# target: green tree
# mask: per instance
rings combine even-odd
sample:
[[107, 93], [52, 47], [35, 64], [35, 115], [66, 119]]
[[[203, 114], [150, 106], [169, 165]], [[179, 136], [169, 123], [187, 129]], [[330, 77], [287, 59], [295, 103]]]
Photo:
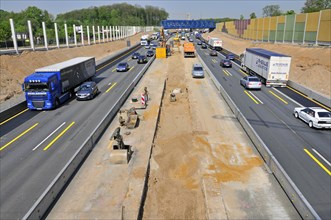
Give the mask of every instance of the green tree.
[[285, 15], [291, 15], [296, 14], [294, 10], [289, 10], [285, 13], [283, 14]]
[[240, 18], [241, 21], [242, 19], [243, 21], [244, 17], [241, 13]]
[[255, 19], [256, 17], [255, 11], [254, 13], [253, 11], [250, 15], [250, 19]]
[[302, 7], [301, 12], [304, 13], [317, 12], [321, 10], [328, 9], [330, 9], [331, 7], [331, 1], [329, 0], [306, 0], [304, 7]]
[[265, 6], [262, 10], [263, 10], [263, 17], [267, 17], [278, 16], [282, 14], [281, 9], [280, 11], [280, 6], [278, 5], [267, 5], [269, 6]]

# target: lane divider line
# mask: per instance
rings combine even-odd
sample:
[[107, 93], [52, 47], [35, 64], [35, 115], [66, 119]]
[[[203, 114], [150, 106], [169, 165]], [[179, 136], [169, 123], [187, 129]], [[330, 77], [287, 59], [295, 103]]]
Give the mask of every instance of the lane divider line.
[[129, 70], [129, 72], [133, 69], [134, 69], [135, 66], [132, 66]]
[[244, 91], [246, 94], [247, 95], [257, 104], [259, 104], [259, 102], [257, 102], [246, 90]]
[[116, 71], [116, 68], [115, 68], [111, 71], [114, 72]]
[[224, 70], [231, 76], [233, 76], [228, 70]]
[[107, 93], [118, 83], [116, 81], [110, 88], [106, 90], [106, 94]]
[[249, 92], [250, 94], [262, 104], [264, 104], [259, 98], [250, 91]]
[[305, 148], [304, 147], [304, 151], [318, 164], [325, 172], [331, 176], [331, 171], [329, 170], [318, 160]]
[[17, 140], [31, 130], [39, 124], [40, 123], [37, 123], [35, 124], [25, 131], [11, 141], [9, 142], [5, 145], [0, 148], [0, 152], [1, 151]]
[[58, 130], [67, 122], [63, 122], [62, 124], [49, 135], [41, 142], [34, 148], [33, 147], [33, 152], [35, 150], [42, 144], [50, 137]]
[[288, 104], [288, 102], [283, 99], [279, 96], [278, 95], [271, 91], [268, 92], [270, 93], [283, 102], [283, 103]]
[[245, 75], [248, 76], [248, 74], [244, 72], [244, 71], [240, 69], [239, 71]]
[[285, 97], [289, 100], [290, 100], [294, 103], [301, 107], [303, 107], [303, 105], [302, 105], [298, 102], [288, 96], [280, 91], [273, 87], [272, 89], [274, 89], [272, 90], [280, 94]]
[[73, 122], [65, 129], [54, 139], [52, 139], [54, 140], [50, 142], [43, 150], [45, 151], [49, 148], [63, 135], [69, 128], [75, 124], [75, 122]]
[[227, 75], [228, 76], [229, 76], [227, 72], [223, 69], [223, 73]]
[[325, 160], [323, 161], [329, 165], [327, 166], [330, 166], [331, 168], [331, 163], [321, 155], [318, 151], [313, 148], [311, 149], [323, 160]]
[[25, 112], [29, 109], [28, 108], [18, 113], [4, 121], [0, 123], [0, 126], [11, 120], [16, 117]]

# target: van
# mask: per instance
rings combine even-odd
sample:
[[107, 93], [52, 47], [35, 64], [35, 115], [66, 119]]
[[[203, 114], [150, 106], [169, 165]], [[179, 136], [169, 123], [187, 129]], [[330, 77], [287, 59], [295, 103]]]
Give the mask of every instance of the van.
[[192, 77], [195, 78], [204, 78], [204, 72], [203, 68], [201, 64], [193, 64], [192, 71]]

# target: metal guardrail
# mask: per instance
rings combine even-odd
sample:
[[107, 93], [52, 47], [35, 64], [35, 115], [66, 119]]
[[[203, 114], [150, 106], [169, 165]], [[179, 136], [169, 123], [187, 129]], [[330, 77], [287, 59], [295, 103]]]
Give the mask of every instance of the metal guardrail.
[[198, 57], [215, 86], [220, 92], [223, 97], [241, 125], [263, 158], [266, 164], [271, 170], [278, 181], [303, 219], [321, 219], [319, 216], [287, 174], [283, 168], [253, 128], [230, 97], [226, 92], [222, 86], [217, 80], [208, 67], [204, 62], [198, 54]]
[[[313, 99], [326, 106], [331, 107], [331, 101], [330, 97], [328, 97], [313, 90], [299, 84], [295, 82], [288, 80], [288, 81], [287, 85], [295, 89]], [[223, 55], [230, 53], [234, 54], [235, 55], [235, 59], [236, 60], [232, 61], [240, 67], [241, 65], [241, 61], [239, 60], [239, 56], [226, 49], [222, 48], [222, 51], [220, 51], [222, 54]], [[208, 43], [208, 41], [202, 37], [200, 39], [208, 45], [210, 46]]]
[[116, 115], [118, 111], [131, 93], [155, 58], [155, 55], [135, 78], [130, 85], [122, 94], [116, 102], [110, 109], [103, 119], [91, 133], [91, 134], [76, 152], [67, 163], [50, 184], [25, 215], [22, 219], [42, 219], [47, 212], [49, 208], [57, 198], [63, 189], [68, 183], [77, 169], [81, 164], [84, 159], [93, 148], [98, 141], [100, 137], [107, 128], [110, 123]]

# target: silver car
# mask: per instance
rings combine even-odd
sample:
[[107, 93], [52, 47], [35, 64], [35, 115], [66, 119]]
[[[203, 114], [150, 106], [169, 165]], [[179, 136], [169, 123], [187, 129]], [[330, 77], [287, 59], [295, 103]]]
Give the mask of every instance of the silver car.
[[255, 76], [245, 76], [244, 78], [240, 79], [240, 84], [244, 86], [246, 90], [247, 89], [261, 89], [262, 85], [262, 84], [259, 78]]
[[192, 77], [195, 78], [204, 78], [204, 72], [203, 68], [201, 64], [194, 64], [192, 68]]
[[312, 127], [319, 128], [331, 128], [331, 112], [328, 111], [320, 107], [296, 107], [298, 108], [294, 108], [294, 117], [299, 118], [305, 122], [308, 123], [309, 127], [314, 128]]

